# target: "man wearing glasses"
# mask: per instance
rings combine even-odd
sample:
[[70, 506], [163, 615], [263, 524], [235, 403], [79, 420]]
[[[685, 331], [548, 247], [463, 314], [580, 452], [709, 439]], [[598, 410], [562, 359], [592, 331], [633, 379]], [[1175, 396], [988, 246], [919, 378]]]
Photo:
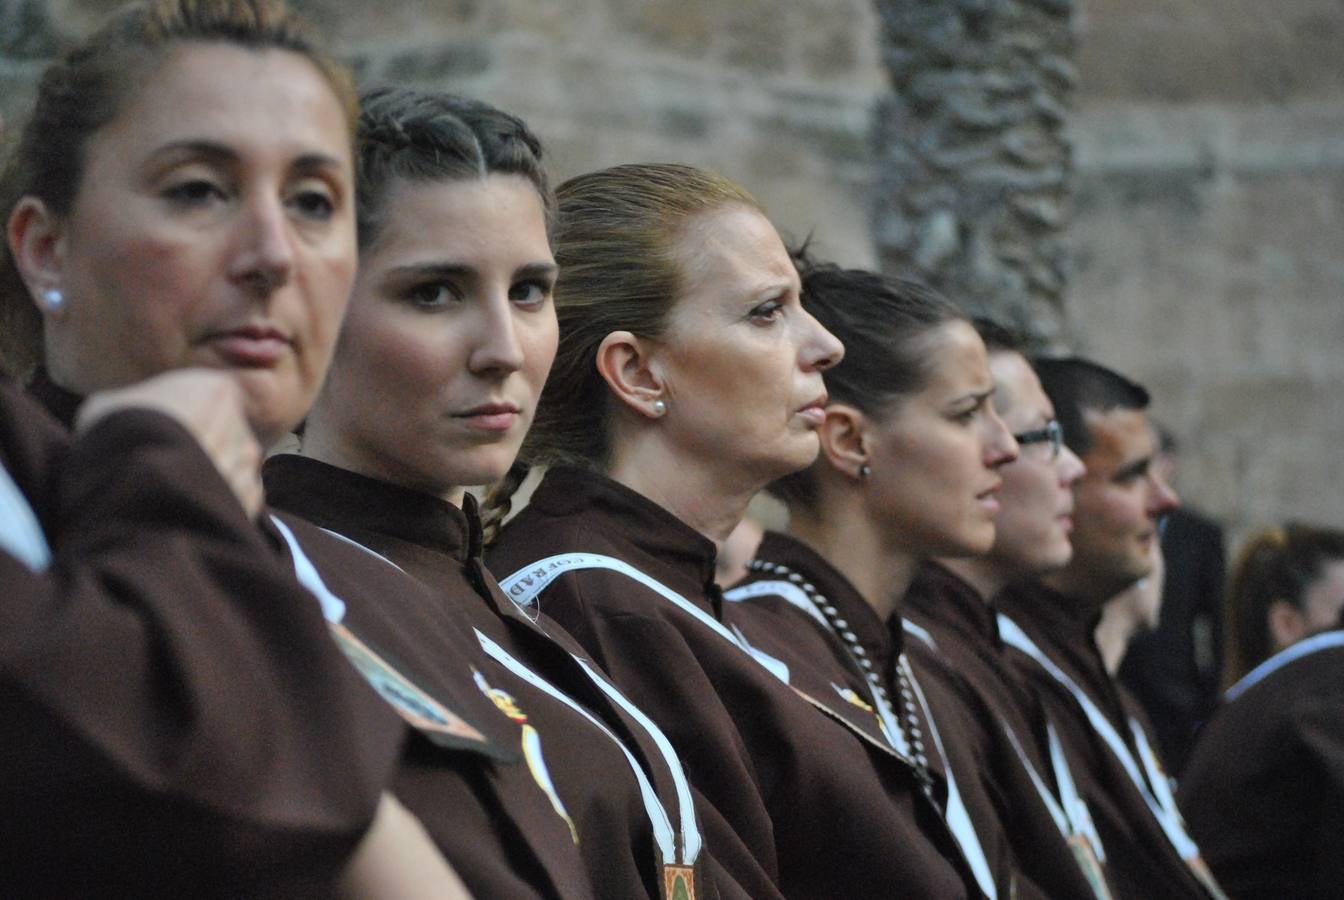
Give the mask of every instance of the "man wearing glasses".
[[1178, 505], [1177, 497], [1153, 463], [1155, 449], [1146, 411], [1150, 397], [1142, 386], [1102, 366], [1080, 358], [1037, 359], [1035, 368], [1056, 412], [1066, 446], [1078, 454], [1087, 470], [1074, 486], [1072, 556], [1064, 566], [1031, 582], [1012, 585], [1000, 595], [999, 630], [1021, 675], [1027, 679], [1055, 725], [1078, 779], [1078, 789], [1094, 817], [1111, 889], [1116, 897], [1223, 897], [1187, 833], [1136, 703], [1124, 693], [1105, 666], [1094, 635], [1105, 605], [1154, 571], [1161, 517]]

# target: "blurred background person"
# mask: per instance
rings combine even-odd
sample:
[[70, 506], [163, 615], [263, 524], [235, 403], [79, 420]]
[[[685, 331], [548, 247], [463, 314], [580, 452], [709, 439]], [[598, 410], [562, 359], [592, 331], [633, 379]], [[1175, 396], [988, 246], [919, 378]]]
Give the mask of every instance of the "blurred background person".
[[1226, 615], [1228, 626], [1226, 685], [1232, 686], [1265, 660], [1306, 637], [1325, 630], [1338, 628], [1344, 607], [1344, 531], [1301, 523], [1291, 523], [1254, 533], [1243, 546], [1235, 562], [1226, 593]]
[[1344, 607], [1344, 531], [1302, 524], [1292, 524], [1254, 534], [1237, 559], [1229, 588], [1229, 675], [1235, 677], [1221, 706], [1200, 733], [1179, 789], [1179, 803], [1213, 870], [1234, 896], [1249, 898], [1337, 898], [1344, 881], [1344, 854], [1339, 853], [1339, 835], [1344, 832], [1344, 637], [1339, 614]]
[[[1154, 543], [1151, 548], [1152, 560], [1150, 573], [1113, 597], [1104, 604], [1093, 636], [1107, 672], [1116, 677], [1136, 639], [1150, 632], [1156, 627], [1163, 610], [1165, 561], [1160, 543]], [[1145, 714], [1145, 727], [1151, 733], [1156, 731], [1150, 720]]]

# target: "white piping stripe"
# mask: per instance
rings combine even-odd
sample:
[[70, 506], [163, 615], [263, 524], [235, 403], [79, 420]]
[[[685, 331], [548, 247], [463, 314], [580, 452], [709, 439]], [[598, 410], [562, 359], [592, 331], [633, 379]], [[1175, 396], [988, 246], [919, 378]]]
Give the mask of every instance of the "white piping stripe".
[[1001, 727], [1017, 755], [1021, 764], [1028, 774], [1043, 804], [1047, 809], [1061, 835], [1068, 838], [1076, 829], [1060, 802], [1054, 795], [1030, 761], [1015, 734], [1006, 722], [1000, 720]]
[[570, 698], [561, 692], [511, 655], [490, 638], [477, 630], [473, 629], [484, 651], [520, 678], [569, 707], [586, 719], [619, 747], [625, 756], [638, 783], [646, 811], [664, 864], [674, 864], [678, 862], [676, 856], [674, 830], [667, 813], [643, 769], [623, 743], [601, 722]]
[[572, 655], [597, 686], [649, 732], [663, 757], [674, 781], [677, 793], [683, 832], [684, 853], [689, 864], [694, 864], [702, 848], [703, 838], [699, 831], [690, 784], [680, 760], [670, 742], [660, 728], [616, 688], [611, 682], [594, 670], [586, 660]]
[[563, 574], [584, 569], [600, 568], [619, 572], [651, 589], [745, 652], [750, 653], [724, 625], [661, 583], [621, 560], [608, 556], [597, 554], [570, 553], [551, 556], [523, 568], [501, 581], [501, 586], [509, 597], [522, 607], [531, 606], [542, 591]]
[[824, 615], [817, 608], [805, 591], [790, 582], [781, 580], [755, 581], [754, 582], [725, 592], [723, 596], [726, 601], [737, 603], [764, 596], [777, 596], [809, 615], [829, 631], [830, 627]]
[[1333, 647], [1344, 645], [1344, 631], [1332, 630], [1304, 639], [1293, 644], [1262, 662], [1226, 691], [1225, 700], [1229, 702], [1237, 699], [1240, 695], [1272, 673], [1301, 657]]
[[[579, 657], [570, 654], [595, 684], [650, 732], [650, 736], [663, 755], [675, 782], [681, 814], [683, 851], [688, 865], [694, 864], [702, 848], [703, 839], [699, 831], [690, 787], [679, 759], [663, 733], [604, 677], [600, 675]], [[514, 670], [521, 677], [580, 712], [601, 729], [603, 733], [617, 744], [634, 768], [656, 838], [660, 833], [659, 816], [668, 830], [672, 828], [666, 812], [643, 771], [623, 742], [601, 723], [566, 695], [515, 660], [491, 640], [491, 645], [528, 672], [531, 677]], [[277, 517], [271, 517], [294, 549], [297, 569], [300, 555], [325, 594], [340, 604], [340, 615], [344, 614], [345, 605], [325, 588], [308, 558], [302, 552], [292, 534]], [[362, 550], [404, 573], [402, 568], [384, 556], [345, 535], [323, 528], [325, 532]], [[476, 630], [478, 639], [489, 654], [491, 649], [484, 644], [489, 639]], [[657, 806], [657, 814], [649, 805], [650, 795]], [[665, 842], [658, 837], [661, 852]], [[508, 667], [508, 663], [496, 656], [497, 660]], [[674, 851], [669, 862], [676, 863]]]
[[19, 487], [5, 467], [0, 464], [0, 547], [9, 552], [33, 571], [44, 571], [50, 567], [52, 558], [50, 548], [34, 511]]
[[1060, 740], [1052, 722], [1046, 723], [1052, 765], [1071, 821], [1076, 832], [1086, 836], [1090, 842], [1099, 863], [1105, 863], [1106, 857], [1102, 843], [1086, 803], [1079, 793]]
[[1198, 847], [1185, 831], [1175, 806], [1165, 807], [1150, 787], [1128, 747], [1114, 727], [1086, 693], [1042, 651], [1020, 627], [1001, 612], [998, 619], [1001, 634], [1005, 642], [1029, 655], [1049, 674], [1070, 692], [1083, 710], [1093, 728], [1107, 745], [1139, 792], [1162, 828], [1167, 838], [1184, 860], [1190, 861], [1199, 856]]
[[[1085, 803], [1077, 791], [1076, 785], [1053, 723], [1046, 722], [1051, 760], [1060, 794], [1058, 800], [1026, 755], [1016, 735], [1006, 721], [1000, 718], [1000, 725], [1055, 823], [1065, 838], [1075, 833], [1085, 836], [1091, 843], [1099, 861], [1104, 862], [1105, 856]], [[903, 630], [922, 640], [933, 650], [941, 652], [932, 634], [924, 628], [903, 617]]]
[[951, 765], [946, 754], [932, 713], [917, 679], [903, 654], [898, 663], [902, 668], [918, 699], [935, 745], [942, 759], [946, 777], [948, 796], [945, 818], [972, 871], [981, 890], [990, 900], [997, 900], [996, 885], [981, 843], [959, 792]]
[[[679, 594], [624, 561], [604, 555], [575, 553], [552, 556], [517, 571], [501, 583], [520, 606], [529, 606], [546, 587], [564, 572], [595, 568], [617, 571], [639, 582], [672, 602], [754, 657], [758, 655], [739, 633], [735, 635]], [[955, 784], [950, 767], [945, 764], [949, 794], [947, 821], [982, 891], [992, 900], [998, 896], [981, 846]], [[912, 673], [906, 670], [918, 694], [934, 739], [942, 753], [942, 745], [930, 713]]]
[[903, 631], [916, 637], [921, 640], [933, 649], [938, 650], [936, 642], [931, 633], [924, 628], [914, 623], [907, 619], [901, 618]]
[[[764, 580], [752, 583], [725, 593], [724, 598], [733, 602], [740, 602], [762, 596], [778, 596], [816, 620], [828, 634], [833, 634], [833, 630], [825, 615], [818, 607], [814, 599], [806, 592], [791, 582], [784, 580]], [[911, 751], [889, 703], [883, 701], [864, 677], [864, 682], [878, 716], [879, 724], [888, 743], [902, 756], [911, 757]]]
[[356, 548], [396, 569], [405, 573], [405, 570], [387, 557], [356, 541], [340, 533], [324, 527], [320, 527], [321, 531], [343, 542]]
[[663, 597], [748, 655], [787, 685], [789, 681], [788, 666], [783, 662], [753, 647], [740, 632], [729, 631], [724, 625], [677, 593], [641, 571], [616, 558], [599, 554], [570, 553], [551, 556], [517, 571], [501, 581], [501, 587], [516, 604], [525, 610], [534, 605], [539, 594], [559, 577], [567, 572], [598, 568], [615, 571], [636, 581]]
[[346, 604], [326, 587], [315, 566], [304, 552], [290, 529], [273, 513], [270, 518], [289, 546], [296, 575], [301, 584], [313, 594], [320, 604], [325, 618], [331, 623], [341, 623], [346, 611]]

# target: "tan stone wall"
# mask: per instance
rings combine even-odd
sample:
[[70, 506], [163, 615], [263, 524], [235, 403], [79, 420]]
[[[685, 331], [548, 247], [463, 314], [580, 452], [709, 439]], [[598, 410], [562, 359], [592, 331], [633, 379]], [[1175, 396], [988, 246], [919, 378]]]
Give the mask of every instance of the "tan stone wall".
[[1085, 0], [1079, 42], [1080, 98], [1073, 125], [1078, 183], [1071, 237], [1075, 267], [1065, 314], [1075, 345], [1145, 381], [1155, 392], [1155, 408], [1186, 445], [1180, 481], [1187, 499], [1228, 520], [1235, 535], [1290, 516], [1344, 525], [1344, 401], [1344, 28], [1344, 5], [1326, 0]]
[[756, 194], [783, 228], [800, 236], [815, 228], [831, 251], [853, 264], [872, 264], [866, 204], [872, 173], [867, 131], [871, 106], [884, 85], [875, 42], [875, 16], [867, 0], [734, 0], [733, 4], [711, 0], [526, 0], [395, 3], [369, 5], [326, 0], [318, 13], [339, 32], [341, 46], [365, 61], [361, 73], [368, 79], [411, 78], [484, 98], [524, 117], [546, 141], [557, 179], [615, 163], [671, 159], [712, 167], [740, 181]]
[[[867, 209], [873, 173], [868, 134], [871, 107], [885, 84], [878, 56], [876, 14], [867, 0], [533, 0], [388, 0], [374, 4], [349, 0], [294, 0], [325, 28], [366, 79], [407, 80], [456, 90], [494, 102], [524, 117], [546, 141], [556, 179], [610, 164], [640, 160], [676, 160], [713, 167], [742, 182], [757, 195], [782, 228], [800, 237], [815, 229], [827, 252], [851, 265], [873, 264]], [[30, 97], [31, 82], [55, 35], [77, 34], [118, 3], [95, 0], [0, 0], [0, 114], [12, 121]]]

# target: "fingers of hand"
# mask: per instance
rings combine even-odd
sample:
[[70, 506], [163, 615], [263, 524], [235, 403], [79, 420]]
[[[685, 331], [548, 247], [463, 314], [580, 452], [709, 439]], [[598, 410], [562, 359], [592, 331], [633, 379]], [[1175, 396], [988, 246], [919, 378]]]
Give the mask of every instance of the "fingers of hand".
[[257, 514], [263, 505], [260, 467], [263, 457], [262, 450], [248, 422], [242, 391], [233, 378], [225, 373], [204, 369], [183, 369], [166, 373], [128, 387], [101, 392], [90, 397], [81, 409], [76, 426], [81, 432], [117, 410], [145, 407], [169, 415], [190, 432], [218, 470], [249, 516]]

